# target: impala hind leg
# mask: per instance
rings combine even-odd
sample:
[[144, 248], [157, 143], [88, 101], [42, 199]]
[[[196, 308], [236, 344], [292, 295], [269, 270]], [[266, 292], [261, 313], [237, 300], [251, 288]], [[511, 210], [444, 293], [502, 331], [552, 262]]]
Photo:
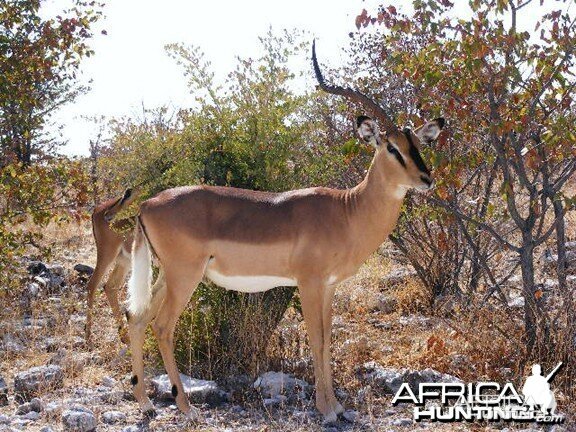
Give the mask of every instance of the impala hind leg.
[[152, 325], [162, 357], [166, 371], [172, 384], [172, 393], [180, 410], [188, 417], [193, 420], [197, 419], [199, 414], [198, 410], [190, 405], [183, 387], [174, 356], [174, 331], [179, 317], [186, 307], [193, 293], [203, 276], [206, 264], [207, 260], [198, 260], [196, 265], [188, 263], [175, 270], [166, 269], [166, 296]]
[[324, 417], [324, 423], [336, 422], [337, 418], [337, 414], [333, 405], [333, 401], [328, 396], [328, 384], [327, 380], [332, 378], [326, 374], [330, 367], [330, 363], [326, 364], [325, 351], [324, 347], [325, 341], [323, 307], [326, 287], [319, 281], [299, 281], [299, 289], [303, 313], [308, 335], [313, 358], [315, 380], [316, 398], [316, 407]]
[[146, 329], [148, 325], [156, 315], [166, 295], [166, 286], [162, 268], [152, 289], [152, 298], [149, 306], [143, 313], [136, 315], [127, 315], [128, 321], [129, 342], [130, 342], [133, 375], [131, 379], [134, 395], [142, 411], [147, 416], [152, 418], [155, 414], [155, 408], [146, 394], [146, 390], [144, 382], [143, 348]]
[[93, 318], [93, 309], [95, 297], [97, 290], [101, 284], [102, 280], [116, 259], [120, 250], [120, 242], [114, 249], [112, 245], [108, 245], [108, 249], [106, 249], [106, 253], [98, 254], [97, 261], [94, 271], [89, 280], [87, 286], [87, 309], [86, 316], [85, 337], [88, 344], [91, 344], [91, 334]]
[[104, 291], [113, 313], [114, 318], [116, 322], [120, 339], [123, 343], [128, 344], [128, 338], [127, 331], [118, 299], [118, 294], [120, 287], [122, 287], [126, 279], [126, 277], [130, 268], [130, 260], [126, 257], [119, 255], [116, 261], [116, 264], [104, 286]]

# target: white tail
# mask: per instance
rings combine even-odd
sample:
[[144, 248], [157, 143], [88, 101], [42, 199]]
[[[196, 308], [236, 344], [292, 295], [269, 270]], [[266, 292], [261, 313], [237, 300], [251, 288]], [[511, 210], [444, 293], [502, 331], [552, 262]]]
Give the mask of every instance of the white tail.
[[142, 227], [138, 220], [132, 252], [132, 271], [128, 286], [128, 309], [131, 315], [137, 316], [145, 312], [149, 305], [151, 300], [152, 262], [150, 249]]

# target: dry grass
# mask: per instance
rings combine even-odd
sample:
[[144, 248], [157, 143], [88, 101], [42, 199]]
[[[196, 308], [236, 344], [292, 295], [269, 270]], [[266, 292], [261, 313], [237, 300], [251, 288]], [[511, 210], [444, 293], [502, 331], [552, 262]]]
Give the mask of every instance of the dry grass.
[[[522, 362], [522, 321], [510, 318], [508, 314], [489, 304], [485, 308], [467, 311], [456, 310], [450, 319], [431, 315], [430, 304], [427, 292], [415, 279], [408, 279], [405, 284], [391, 289], [383, 288], [380, 280], [391, 269], [391, 263], [385, 258], [375, 254], [361, 269], [357, 276], [340, 287], [336, 294], [332, 352], [337, 387], [346, 389], [349, 395], [356, 395], [365, 388], [366, 383], [359, 380], [358, 367], [365, 362], [374, 361], [385, 367], [417, 369], [432, 368], [444, 373], [454, 375], [466, 382], [489, 381], [512, 382], [520, 389], [529, 372], [529, 366]], [[276, 336], [272, 347], [280, 346], [282, 350], [270, 352], [285, 360], [279, 362], [284, 369], [311, 380], [310, 357], [305, 338], [305, 330], [301, 317], [291, 312], [285, 320], [280, 333], [283, 337]], [[354, 408], [374, 416], [382, 415], [390, 405], [390, 399], [371, 394], [367, 400]], [[395, 312], [388, 315], [373, 309], [381, 292], [396, 297], [398, 307]], [[556, 392], [558, 403], [564, 413], [574, 412], [576, 405], [560, 392]], [[349, 406], [354, 402], [350, 396], [346, 401]], [[547, 371], [555, 365], [542, 365]]]
[[[46, 363], [53, 353], [42, 352], [39, 345], [51, 336], [61, 342], [61, 346], [73, 352], [88, 352], [85, 346], [79, 345], [79, 338], [83, 338], [84, 334], [85, 292], [84, 293], [85, 281], [78, 280], [72, 267], [79, 262], [95, 265], [95, 248], [93, 243], [90, 223], [68, 223], [66, 224], [52, 224], [43, 230], [44, 243], [50, 246], [55, 257], [52, 262], [63, 265], [66, 271], [66, 288], [61, 295], [48, 296], [42, 295], [39, 300], [32, 301], [32, 321], [41, 320], [42, 324], [46, 319], [49, 325], [40, 325], [25, 333], [26, 350], [17, 354], [4, 352], [0, 364], [0, 373], [10, 377], [13, 372]], [[119, 350], [120, 343], [117, 339], [111, 312], [103, 295], [97, 297], [97, 314], [95, 334], [99, 335], [95, 342], [95, 351], [101, 362], [105, 363], [112, 359]], [[11, 305], [3, 305], [0, 321], [8, 331], [12, 331], [21, 323], [22, 311], [12, 303]], [[72, 385], [96, 383], [101, 376], [94, 376], [94, 368], [87, 367], [82, 374], [70, 368], [67, 377]], [[17, 292], [4, 301], [12, 302], [19, 297]], [[35, 249], [30, 248], [30, 256], [34, 256]], [[90, 378], [95, 380], [84, 381]]]
[[[390, 260], [375, 254], [360, 270], [357, 276], [338, 288], [335, 298], [332, 353], [336, 387], [345, 391], [339, 395], [347, 407], [356, 409], [375, 424], [391, 408], [390, 399], [367, 387], [358, 375], [358, 367], [368, 361], [375, 361], [385, 367], [420, 369], [431, 367], [439, 371], [457, 376], [465, 381], [493, 380], [501, 382], [512, 380], [519, 388], [528, 371], [521, 358], [521, 324], [490, 304], [480, 310], [458, 311], [451, 317], [432, 316], [426, 292], [415, 279], [392, 288], [382, 283], [382, 278], [394, 267]], [[56, 336], [70, 352], [80, 353], [89, 358], [85, 365], [73, 364], [67, 367], [64, 386], [53, 393], [50, 400], [66, 400], [76, 388], [98, 386], [106, 375], [121, 380], [130, 375], [129, 357], [118, 356], [124, 347], [118, 340], [110, 310], [103, 296], [98, 296], [94, 335], [98, 335], [93, 349], [75, 345], [75, 338], [83, 335], [83, 321], [69, 318], [80, 317], [84, 310], [84, 295], [81, 282], [72, 277], [67, 280], [69, 287], [57, 307], [43, 299], [33, 305], [34, 318], [49, 317], [52, 323], [29, 332], [26, 351], [0, 357], [0, 374], [10, 381], [15, 373], [47, 362], [53, 356], [37, 346], [48, 337]], [[270, 370], [283, 370], [313, 383], [311, 359], [302, 318], [296, 310], [290, 309], [271, 341], [268, 351]], [[78, 262], [94, 264], [95, 252], [88, 223], [79, 225], [51, 226], [45, 233], [47, 241], [51, 242], [56, 258], [72, 274], [71, 268]], [[254, 430], [320, 430], [316, 423], [299, 419], [286, 419], [276, 411], [262, 410], [260, 401], [241, 395], [235, 402], [245, 404], [254, 418]], [[377, 310], [378, 297], [382, 294], [395, 297], [398, 307], [389, 315]], [[0, 316], [0, 322], [9, 332], [11, 323], [20, 320], [20, 311], [13, 309], [11, 313]], [[440, 425], [443, 430], [490, 430], [484, 425]], [[574, 413], [576, 405], [557, 392], [558, 404], [562, 412]], [[121, 400], [122, 408], [129, 411], [132, 419], [140, 418], [135, 402]], [[147, 362], [147, 375], [158, 371], [150, 358]], [[159, 427], [169, 420], [158, 420]], [[195, 430], [220, 430], [200, 428]], [[125, 390], [130, 391], [126, 382]], [[546, 371], [550, 365], [544, 365]]]

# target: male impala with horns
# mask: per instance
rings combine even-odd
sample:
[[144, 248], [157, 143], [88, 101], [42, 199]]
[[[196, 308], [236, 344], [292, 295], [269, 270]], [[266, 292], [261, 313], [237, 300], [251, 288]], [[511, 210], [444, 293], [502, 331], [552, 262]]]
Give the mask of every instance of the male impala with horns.
[[[368, 97], [354, 90], [326, 84], [317, 63], [314, 45], [312, 59], [320, 88], [327, 92], [346, 97], [364, 107], [383, 126], [382, 134], [372, 118], [363, 115], [357, 119], [359, 139], [375, 147], [375, 154], [368, 172], [363, 181], [351, 189], [341, 190], [319, 187], [275, 193], [201, 185], [165, 190], [142, 204], [136, 228], [132, 259], [132, 274], [129, 284], [129, 329], [133, 369], [132, 382], [135, 396], [142, 410], [150, 416], [155, 412], [145, 390], [142, 353], [146, 326], [151, 322], [172, 387], [172, 393], [180, 410], [192, 418], [197, 417], [197, 410], [190, 406], [183, 389], [173, 352], [173, 340], [176, 323], [203, 276], [225, 288], [241, 292], [260, 292], [280, 286], [297, 286], [313, 357], [316, 391], [316, 406], [327, 422], [335, 421], [344, 408], [336, 399], [333, 388], [330, 349], [333, 295], [338, 283], [351, 277], [387, 237], [396, 224], [407, 189], [429, 190], [433, 184], [433, 179], [419, 152], [420, 146], [436, 139], [444, 125], [442, 118], [429, 121], [413, 131], [396, 127], [386, 114], [385, 110]], [[162, 268], [166, 283], [151, 287], [152, 259]]]

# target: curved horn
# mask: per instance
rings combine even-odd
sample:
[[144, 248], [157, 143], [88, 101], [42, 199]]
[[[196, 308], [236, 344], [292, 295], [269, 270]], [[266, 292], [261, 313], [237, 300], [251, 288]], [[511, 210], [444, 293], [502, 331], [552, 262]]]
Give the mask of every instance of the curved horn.
[[398, 129], [394, 123], [383, 108], [369, 97], [353, 89], [327, 84], [325, 81], [317, 61], [315, 46], [315, 39], [312, 46], [312, 58], [315, 75], [321, 89], [328, 93], [343, 96], [361, 104], [376, 118], [380, 121], [384, 131], [390, 132]]

